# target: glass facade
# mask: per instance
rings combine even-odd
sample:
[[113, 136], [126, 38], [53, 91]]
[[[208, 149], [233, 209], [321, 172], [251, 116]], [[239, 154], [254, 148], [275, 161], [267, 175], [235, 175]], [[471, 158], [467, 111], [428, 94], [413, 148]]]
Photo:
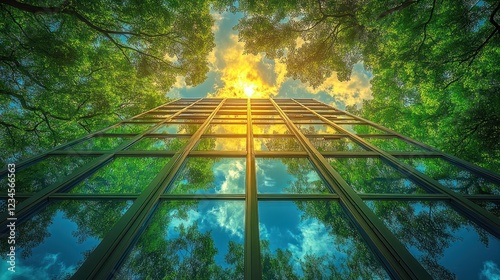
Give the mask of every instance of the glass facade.
[[[23, 279], [31, 277], [34, 270], [43, 279], [87, 278], [148, 279], [491, 279], [500, 276], [500, 176], [437, 150], [376, 124], [312, 99], [179, 99], [20, 163], [16, 164], [16, 277]], [[8, 170], [0, 170], [0, 192], [2, 269], [7, 270], [9, 222]]]

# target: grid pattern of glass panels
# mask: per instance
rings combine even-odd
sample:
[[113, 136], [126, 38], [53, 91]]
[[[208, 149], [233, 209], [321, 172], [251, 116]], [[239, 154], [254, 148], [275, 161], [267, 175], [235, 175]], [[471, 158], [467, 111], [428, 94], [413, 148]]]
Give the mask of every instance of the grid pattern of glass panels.
[[[49, 278], [175, 279], [182, 277], [210, 279], [427, 279], [472, 279], [487, 273], [488, 268], [500, 265], [500, 179], [498, 175], [441, 152], [376, 124], [312, 99], [205, 99], [176, 100], [18, 164], [16, 200], [18, 264], [22, 271], [38, 271]], [[2, 223], [2, 238], [7, 241], [7, 169], [0, 172]], [[8, 242], [1, 242], [2, 252], [8, 252]]]

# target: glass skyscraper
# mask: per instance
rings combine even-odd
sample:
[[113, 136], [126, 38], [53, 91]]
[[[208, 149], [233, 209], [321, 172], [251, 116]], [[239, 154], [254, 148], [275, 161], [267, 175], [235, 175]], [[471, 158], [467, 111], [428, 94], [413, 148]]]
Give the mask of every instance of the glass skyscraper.
[[[0, 171], [2, 225], [1, 230], [2, 274], [19, 278], [58, 279], [349, 279], [493, 279], [500, 276], [500, 176], [366, 120], [312, 99], [179, 99], [20, 163], [16, 163], [15, 199], [18, 203], [15, 208], [8, 200], [8, 168]], [[15, 217], [15, 273], [8, 271], [10, 222]]]

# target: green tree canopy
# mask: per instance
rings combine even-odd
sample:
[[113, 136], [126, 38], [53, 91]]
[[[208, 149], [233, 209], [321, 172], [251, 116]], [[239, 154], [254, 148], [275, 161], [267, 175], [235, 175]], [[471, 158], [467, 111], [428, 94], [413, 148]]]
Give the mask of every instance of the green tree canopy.
[[125, 1], [24, 1], [6, 0], [0, 2], [1, 19], [0, 24], [0, 115], [1, 161], [12, 160], [41, 151], [116, 121], [120, 118], [138, 113], [167, 101], [165, 94], [179, 76], [184, 77], [187, 85], [194, 85], [203, 81], [208, 70], [206, 58], [214, 46], [211, 28], [213, 21], [207, 1]]

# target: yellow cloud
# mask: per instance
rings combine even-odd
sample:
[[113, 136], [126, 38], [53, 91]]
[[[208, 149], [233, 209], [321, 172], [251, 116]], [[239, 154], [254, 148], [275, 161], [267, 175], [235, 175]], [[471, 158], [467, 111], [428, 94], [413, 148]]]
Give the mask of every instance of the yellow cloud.
[[220, 51], [222, 55], [216, 58], [222, 60], [219, 64], [225, 65], [220, 69], [223, 85], [213, 93], [209, 94], [209, 97], [232, 97], [245, 98], [249, 97], [262, 98], [272, 97], [277, 95], [285, 74], [283, 66], [278, 63], [274, 65], [265, 63], [263, 55], [244, 54], [244, 44], [238, 41], [237, 35], [231, 35], [229, 46]]
[[335, 72], [328, 78], [318, 87], [315, 90], [312, 86], [307, 86], [306, 90], [314, 94], [324, 91], [335, 98], [337, 101], [341, 101], [345, 103], [345, 105], [354, 105], [361, 106], [364, 99], [365, 100], [369, 100], [373, 98], [371, 88], [370, 82], [371, 78], [364, 73], [359, 71], [353, 71], [351, 77], [350, 81], [341, 82], [339, 81]]

